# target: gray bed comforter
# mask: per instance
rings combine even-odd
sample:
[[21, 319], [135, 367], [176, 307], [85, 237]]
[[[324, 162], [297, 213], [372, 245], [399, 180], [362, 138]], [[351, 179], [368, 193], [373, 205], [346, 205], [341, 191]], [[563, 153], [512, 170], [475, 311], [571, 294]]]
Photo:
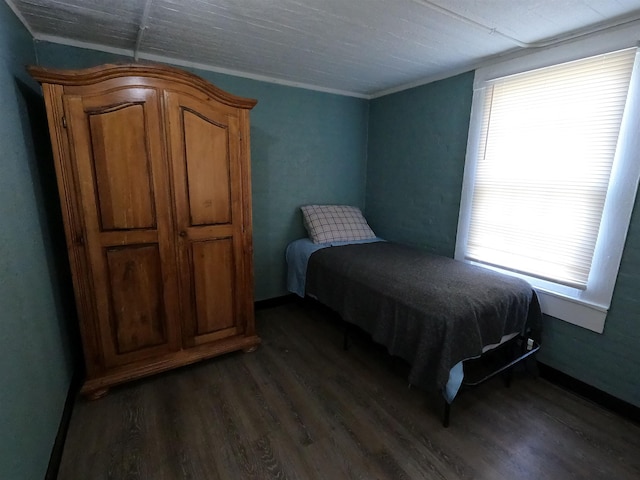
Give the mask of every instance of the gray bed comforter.
[[504, 335], [527, 330], [540, 331], [541, 313], [536, 294], [528, 283], [519, 279], [448, 258], [429, 254], [422, 250], [389, 242], [372, 243], [326, 248], [311, 254], [307, 268], [306, 293], [337, 312], [346, 321], [358, 326], [370, 334], [374, 341], [387, 347], [390, 354], [405, 358], [411, 366], [408, 382], [426, 390], [443, 389], [448, 380], [450, 369], [460, 361], [481, 355], [485, 346], [499, 343]]

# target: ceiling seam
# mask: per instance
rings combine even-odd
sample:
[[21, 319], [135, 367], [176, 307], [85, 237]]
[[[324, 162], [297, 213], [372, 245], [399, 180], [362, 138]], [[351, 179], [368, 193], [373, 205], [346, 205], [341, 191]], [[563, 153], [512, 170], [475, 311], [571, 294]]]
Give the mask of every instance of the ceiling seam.
[[145, 4], [142, 17], [140, 22], [135, 45], [134, 50], [134, 61], [138, 62], [140, 47], [143, 39], [144, 33], [148, 28], [148, 21], [151, 7], [153, 0], [147, 0]]
[[427, 0], [412, 0], [413, 2], [431, 9], [443, 14], [449, 17], [480, 28], [487, 31], [490, 35], [498, 35], [526, 49], [526, 43], [501, 32], [494, 27], [491, 27], [452, 10], [446, 8]]
[[604, 30], [617, 27], [640, 20], [640, 11], [636, 11], [633, 15], [627, 15], [611, 20], [599, 23], [586, 28], [578, 29], [563, 35], [556, 36], [546, 40], [535, 42], [524, 42], [500, 31], [496, 27], [491, 27], [466, 16], [446, 8], [427, 0], [412, 0], [412, 1], [450, 17], [485, 30], [491, 35], [496, 35], [506, 39], [525, 49], [542, 48], [551, 46], [557, 43], [573, 40], [578, 38]]

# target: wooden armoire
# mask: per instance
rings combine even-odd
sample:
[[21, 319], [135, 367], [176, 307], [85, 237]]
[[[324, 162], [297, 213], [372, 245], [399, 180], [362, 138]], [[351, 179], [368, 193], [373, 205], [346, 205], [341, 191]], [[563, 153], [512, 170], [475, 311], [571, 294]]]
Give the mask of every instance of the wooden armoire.
[[134, 64], [103, 66], [81, 70], [56, 70], [29, 66], [29, 73], [42, 84], [50, 131], [86, 365], [86, 379], [81, 391], [96, 399], [114, 385], [235, 350], [253, 351], [260, 342], [254, 327], [251, 213], [249, 112], [257, 101], [231, 95], [190, 73], [164, 66]]

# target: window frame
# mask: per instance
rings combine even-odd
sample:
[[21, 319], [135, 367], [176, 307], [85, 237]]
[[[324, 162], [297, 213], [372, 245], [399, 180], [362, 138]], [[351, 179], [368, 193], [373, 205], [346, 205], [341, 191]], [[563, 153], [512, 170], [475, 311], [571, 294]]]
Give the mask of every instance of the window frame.
[[538, 294], [543, 312], [549, 315], [599, 333], [603, 333], [607, 313], [611, 302], [640, 178], [640, 135], [633, 132], [640, 132], [640, 54], [637, 50], [610, 181], [592, 264], [592, 272], [585, 290], [569, 287], [466, 259], [465, 254], [468, 235], [477, 155], [479, 146], [484, 108], [484, 90], [486, 82], [498, 78], [636, 46], [640, 33], [640, 27], [632, 26], [601, 33], [533, 52], [515, 55], [503, 61], [478, 68], [475, 73], [473, 96], [464, 172], [455, 254], [455, 259], [506, 273], [529, 281]]

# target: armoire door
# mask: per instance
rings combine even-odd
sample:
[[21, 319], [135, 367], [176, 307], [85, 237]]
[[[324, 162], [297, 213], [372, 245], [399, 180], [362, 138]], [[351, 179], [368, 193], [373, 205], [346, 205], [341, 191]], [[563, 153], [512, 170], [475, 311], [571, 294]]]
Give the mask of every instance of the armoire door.
[[87, 253], [97, 321], [94, 327], [100, 342], [105, 368], [122, 365], [180, 349], [180, 335], [176, 325], [179, 312], [175, 254], [171, 211], [168, 161], [164, 145], [159, 94], [155, 89], [137, 86], [109, 90], [104, 94], [68, 94], [64, 96], [64, 106], [78, 191], [84, 219], [84, 238], [77, 240], [84, 243]]
[[181, 92], [166, 91], [165, 98], [169, 128], [168, 136], [173, 163], [173, 179], [178, 237], [179, 276], [183, 311], [182, 324], [183, 342], [185, 346], [193, 346], [244, 333], [246, 307], [242, 290], [244, 279], [242, 244], [242, 188], [240, 167], [240, 129], [236, 112], [216, 102], [205, 101]]

